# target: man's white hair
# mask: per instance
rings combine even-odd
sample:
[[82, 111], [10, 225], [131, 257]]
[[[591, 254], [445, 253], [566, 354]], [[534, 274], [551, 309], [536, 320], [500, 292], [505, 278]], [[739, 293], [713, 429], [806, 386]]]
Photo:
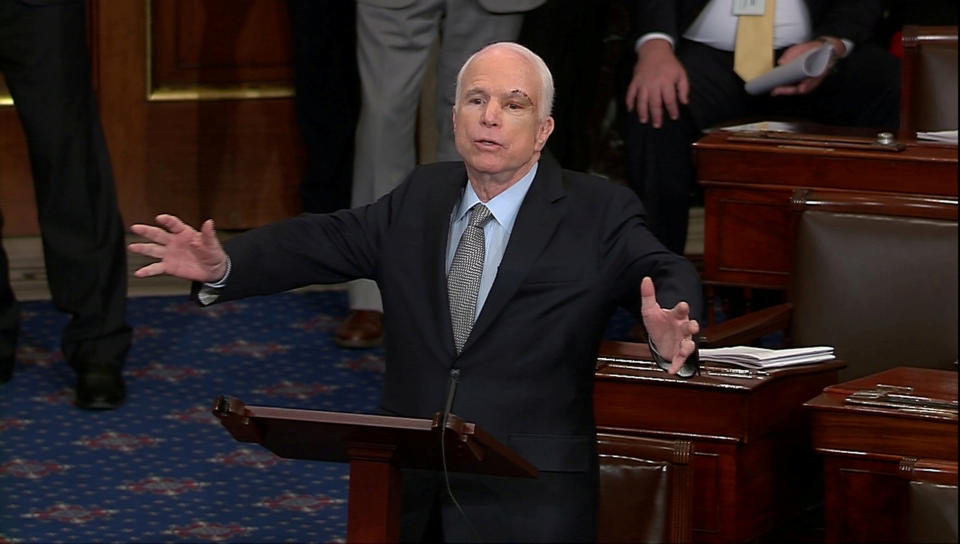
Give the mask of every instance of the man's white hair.
[[516, 52], [530, 62], [539, 76], [541, 84], [539, 100], [537, 104], [539, 121], [545, 120], [552, 112], [554, 97], [554, 84], [551, 72], [541, 57], [526, 47], [514, 42], [497, 42], [484, 47], [469, 57], [458, 73], [456, 80], [456, 90], [455, 106], [459, 106], [462, 80], [464, 74], [468, 66], [481, 54], [495, 48], [503, 48]]

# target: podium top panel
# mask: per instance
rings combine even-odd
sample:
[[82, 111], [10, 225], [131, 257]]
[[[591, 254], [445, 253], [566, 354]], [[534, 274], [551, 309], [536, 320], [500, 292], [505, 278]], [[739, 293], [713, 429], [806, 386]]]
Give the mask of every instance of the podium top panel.
[[426, 419], [247, 405], [235, 398], [220, 396], [215, 402], [213, 412], [236, 440], [260, 444], [283, 458], [336, 462], [370, 461], [388, 462], [398, 467], [439, 470], [443, 467], [445, 450], [447, 467], [449, 471], [519, 477], [537, 477], [538, 471], [534, 466], [473, 423], [464, 422], [452, 414], [447, 422], [446, 431], [441, 433], [440, 418]]

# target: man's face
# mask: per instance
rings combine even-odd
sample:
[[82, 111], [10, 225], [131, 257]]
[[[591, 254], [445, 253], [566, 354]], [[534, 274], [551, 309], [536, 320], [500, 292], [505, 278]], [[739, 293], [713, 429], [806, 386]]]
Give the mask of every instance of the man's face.
[[533, 66], [522, 56], [511, 50], [494, 48], [476, 57], [463, 74], [458, 105], [454, 107], [453, 117], [456, 148], [464, 160], [471, 179], [478, 182], [489, 180], [501, 183], [511, 183], [522, 177], [537, 160], [544, 145], [553, 128], [553, 119], [549, 117], [539, 122], [538, 111], [541, 85], [539, 77]]

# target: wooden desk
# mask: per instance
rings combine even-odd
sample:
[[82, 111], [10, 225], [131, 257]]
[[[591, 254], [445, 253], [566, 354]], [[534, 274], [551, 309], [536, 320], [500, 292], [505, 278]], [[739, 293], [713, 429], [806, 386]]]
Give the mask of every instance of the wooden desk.
[[765, 376], [738, 378], [704, 374], [684, 381], [642, 362], [651, 360], [645, 344], [606, 342], [601, 349], [595, 381], [595, 417], [599, 432], [620, 435], [686, 440], [691, 442], [693, 482], [692, 527], [693, 540], [701, 542], [744, 542], [775, 529], [812, 502], [818, 501], [820, 472], [818, 459], [810, 446], [808, 416], [802, 404], [836, 381], [843, 363], [837, 361], [774, 371]]
[[812, 414], [813, 445], [824, 460], [824, 505], [826, 517], [826, 537], [829, 542], [903, 541], [905, 536], [908, 488], [910, 479], [923, 479], [956, 485], [958, 425], [955, 403], [952, 412], [923, 412], [909, 409], [853, 404], [848, 399], [854, 392], [878, 389], [878, 384], [912, 388], [911, 395], [957, 403], [957, 372], [922, 368], [900, 367], [826, 388], [822, 393], [805, 404]]
[[[957, 146], [909, 142], [898, 149], [873, 144], [874, 135], [858, 130], [829, 129], [810, 125], [794, 125], [801, 140], [780, 140], [717, 129], [693, 145], [698, 179], [704, 190], [705, 209], [703, 278], [705, 283], [777, 289], [788, 287], [794, 251], [794, 230], [790, 205], [791, 192], [799, 188], [834, 191], [847, 191], [949, 196], [957, 196]], [[822, 138], [812, 138], [816, 134], [825, 134]]]

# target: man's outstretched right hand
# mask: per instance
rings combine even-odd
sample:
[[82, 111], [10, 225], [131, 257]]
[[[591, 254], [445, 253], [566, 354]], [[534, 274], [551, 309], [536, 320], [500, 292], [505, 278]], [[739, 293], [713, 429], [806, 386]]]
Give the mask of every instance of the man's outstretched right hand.
[[227, 271], [227, 256], [216, 236], [212, 219], [206, 220], [198, 231], [173, 215], [161, 214], [156, 217], [157, 226], [141, 224], [135, 224], [130, 227], [131, 232], [144, 238], [149, 242], [138, 242], [129, 244], [128, 248], [130, 252], [158, 259], [158, 261], [144, 266], [135, 271], [134, 276], [142, 278], [165, 274], [192, 281], [212, 283], [222, 280]]

